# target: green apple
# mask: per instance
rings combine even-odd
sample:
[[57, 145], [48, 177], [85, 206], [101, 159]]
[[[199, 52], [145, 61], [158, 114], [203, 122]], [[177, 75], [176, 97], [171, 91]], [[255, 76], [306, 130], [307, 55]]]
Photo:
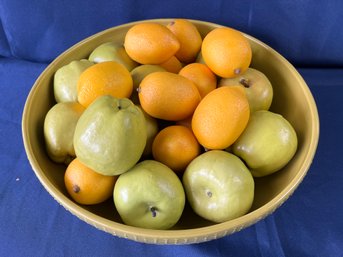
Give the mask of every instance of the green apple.
[[103, 62], [108, 61], [115, 61], [123, 65], [130, 71], [138, 65], [138, 64], [129, 57], [126, 52], [123, 45], [117, 43], [111, 42], [107, 42], [102, 44], [96, 48], [92, 51], [89, 57], [89, 60], [95, 63]]
[[56, 102], [77, 102], [77, 82], [82, 72], [94, 64], [87, 60], [83, 59], [81, 60], [77, 60], [73, 61], [57, 70], [54, 75], [54, 85], [53, 83], [54, 91], [54, 95]]
[[240, 85], [245, 88], [245, 92], [247, 96], [249, 103], [251, 113], [258, 110], [269, 110], [272, 102], [273, 96], [273, 89], [271, 83], [264, 73], [252, 68], [248, 68], [244, 73], [234, 78], [222, 78], [219, 82], [218, 87], [227, 86]]
[[98, 97], [83, 113], [76, 124], [74, 136], [74, 146], [76, 155], [82, 163], [95, 171], [104, 175], [118, 175], [126, 171], [135, 165], [139, 160], [144, 150], [147, 138], [146, 123], [144, 115], [138, 106], [134, 105], [129, 99], [125, 98], [120, 99], [107, 95]]
[[154, 160], [146, 160], [136, 164], [133, 168], [119, 176], [114, 189], [113, 195], [115, 206], [124, 223], [132, 226], [153, 229], [168, 229], [175, 225], [181, 217], [185, 203], [185, 193], [181, 181], [173, 171], [165, 165]]
[[183, 183], [188, 201], [196, 214], [208, 220], [219, 223], [234, 219], [247, 213], [252, 205], [254, 197], [254, 181], [250, 172], [243, 162], [237, 156], [222, 150], [210, 150], [198, 156], [188, 165], [183, 176]]
[[273, 173], [284, 167], [293, 157], [297, 149], [298, 142], [296, 132], [290, 123], [281, 115], [270, 111], [261, 110], [253, 113], [252, 114], [245, 130], [244, 131], [232, 146], [233, 153], [243, 159], [251, 171], [254, 177], [262, 177]]
[[68, 165], [75, 157], [75, 154], [73, 142], [73, 138], [76, 125], [79, 119], [85, 108], [80, 104], [76, 102], [61, 102], [56, 104], [50, 109], [45, 117], [44, 124], [44, 137], [48, 155], [52, 160], [58, 163], [64, 163]]

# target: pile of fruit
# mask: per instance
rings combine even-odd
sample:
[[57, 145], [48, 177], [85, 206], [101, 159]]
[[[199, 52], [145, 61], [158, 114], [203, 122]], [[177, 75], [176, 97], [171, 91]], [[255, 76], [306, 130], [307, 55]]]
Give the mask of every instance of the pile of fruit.
[[66, 189], [73, 200], [80, 204], [98, 204], [112, 197], [117, 211], [125, 224], [152, 229], [169, 229], [177, 223], [182, 214], [187, 200], [197, 215], [214, 222], [223, 222], [242, 216], [250, 210], [254, 199], [254, 177], [266, 176], [282, 169], [293, 157], [297, 148], [297, 136], [291, 124], [282, 116], [269, 110], [273, 97], [273, 88], [268, 78], [261, 72], [251, 67], [252, 51], [249, 42], [241, 32], [227, 27], [216, 28], [202, 36], [196, 27], [187, 19], [176, 19], [166, 25], [150, 22], [137, 23], [128, 30], [122, 43], [107, 42], [94, 49], [87, 59], [73, 61], [57, 70], [54, 77], [54, 95], [57, 103], [47, 113], [44, 123], [44, 131], [47, 153], [52, 160], [66, 165], [64, 180]]

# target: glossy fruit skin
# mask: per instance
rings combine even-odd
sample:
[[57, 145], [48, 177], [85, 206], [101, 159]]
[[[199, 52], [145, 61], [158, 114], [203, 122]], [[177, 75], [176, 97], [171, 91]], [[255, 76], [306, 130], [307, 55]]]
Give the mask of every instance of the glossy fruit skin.
[[179, 74], [187, 78], [192, 81], [197, 87], [199, 91], [201, 98], [202, 98], [217, 87], [217, 79], [215, 75], [205, 64], [201, 63], [192, 63], [183, 67], [179, 72]]
[[273, 88], [271, 83], [267, 77], [260, 71], [253, 68], [248, 68], [244, 73], [234, 78], [222, 78], [219, 82], [218, 86], [235, 86], [239, 85], [244, 88], [249, 102], [250, 112], [261, 110], [269, 110], [272, 103], [273, 95]]
[[111, 197], [117, 177], [118, 176], [105, 176], [94, 171], [79, 161], [76, 157], [68, 166], [65, 172], [64, 177], [64, 183], [67, 190], [72, 199], [78, 203], [88, 205], [92, 205], [101, 203]]
[[54, 76], [54, 95], [56, 102], [77, 102], [77, 82], [82, 72], [94, 64], [94, 63], [84, 59], [82, 60], [77, 60], [73, 61], [57, 70]]
[[180, 49], [180, 44], [175, 35], [164, 25], [152, 22], [145, 22], [134, 25], [130, 28], [125, 35], [124, 44], [125, 49], [130, 58], [137, 62], [141, 64], [159, 64], [164, 62], [171, 58]]
[[249, 104], [244, 91], [241, 87], [237, 86], [235, 87], [222, 87], [214, 89], [205, 96], [198, 105], [195, 110], [192, 117], [192, 129], [194, 134], [201, 145], [208, 149], [215, 149], [220, 150], [229, 147], [239, 136], [245, 128], [248, 122], [250, 113]]
[[183, 183], [187, 198], [193, 210], [200, 216], [208, 220], [218, 223], [228, 221], [246, 214], [250, 209], [252, 205], [254, 197], [254, 181], [252, 176], [248, 169], [238, 157], [222, 150], [211, 150], [200, 155], [189, 164], [183, 176]]
[[77, 102], [61, 102], [56, 104], [50, 109], [45, 118], [44, 123], [44, 135], [47, 152], [50, 158], [57, 163], [61, 163], [68, 164], [75, 158], [75, 154], [73, 142], [73, 138], [76, 125], [85, 108]]
[[168, 229], [175, 225], [180, 218], [184, 208], [185, 202], [185, 193], [181, 182], [172, 170], [162, 163], [152, 160], [146, 160], [139, 163], [130, 170], [119, 176], [114, 189], [113, 196], [115, 206], [125, 224], [133, 226], [154, 229]]
[[148, 64], [144, 65], [140, 65], [134, 68], [130, 73], [132, 77], [133, 83], [133, 90], [132, 94], [130, 98], [135, 104], [139, 104], [138, 92], [137, 91], [141, 82], [148, 74], [158, 71], [166, 71], [165, 69], [158, 65], [151, 65]]
[[127, 98], [131, 96], [133, 88], [133, 83], [132, 78], [129, 71], [125, 67], [125, 66], [117, 62], [113, 61], [108, 61], [104, 62], [98, 63], [90, 67], [85, 70], [80, 76], [77, 85], [78, 98], [78, 102], [87, 108], [97, 97], [104, 95], [110, 95], [114, 97], [121, 98]]
[[196, 157], [200, 154], [201, 150], [200, 145], [197, 141], [191, 129], [185, 126], [179, 125], [172, 125], [166, 127], [158, 132], [154, 139], [152, 146], [152, 154], [154, 159], [166, 165], [178, 174], [182, 174], [185, 169], [190, 162]]
[[104, 175], [118, 175], [126, 171], [135, 165], [142, 155], [147, 139], [146, 123], [143, 112], [127, 98], [117, 98], [107, 95], [98, 98], [88, 107], [80, 118], [75, 129], [74, 140], [75, 152], [80, 161], [92, 169]]
[[199, 91], [192, 81], [180, 75], [169, 72], [154, 72], [145, 77], [140, 84], [138, 92], [139, 101], [143, 109], [151, 116], [159, 119], [175, 121], [184, 119], [191, 115], [194, 111], [201, 99]]
[[175, 56], [173, 56], [165, 62], [158, 64], [167, 71], [172, 73], [176, 73], [176, 74], [182, 69], [183, 65]]
[[126, 52], [124, 47], [121, 44], [112, 42], [107, 42], [102, 44], [93, 50], [89, 57], [89, 61], [96, 63], [108, 61], [115, 61], [123, 65], [127, 68], [128, 72], [135, 68], [138, 64], [129, 57]]
[[186, 63], [190, 63], [194, 61], [200, 51], [202, 42], [202, 38], [197, 28], [194, 24], [189, 21], [185, 19], [175, 19], [168, 24], [167, 23], [167, 28], [171, 30], [176, 36], [180, 43], [180, 48], [175, 55], [181, 62]]
[[252, 114], [245, 130], [233, 145], [232, 148], [233, 153], [244, 160], [251, 171], [254, 177], [262, 177], [273, 173], [279, 170], [287, 164], [293, 157], [297, 149], [298, 141], [296, 132], [292, 126], [282, 115], [274, 113], [270, 111], [261, 110], [255, 112]]
[[252, 50], [249, 42], [240, 31], [227, 27], [222, 27], [214, 29], [207, 34], [203, 40], [201, 48], [202, 57], [209, 68], [216, 74], [221, 77], [226, 78], [234, 77], [240, 74], [245, 72], [250, 65], [252, 57]]

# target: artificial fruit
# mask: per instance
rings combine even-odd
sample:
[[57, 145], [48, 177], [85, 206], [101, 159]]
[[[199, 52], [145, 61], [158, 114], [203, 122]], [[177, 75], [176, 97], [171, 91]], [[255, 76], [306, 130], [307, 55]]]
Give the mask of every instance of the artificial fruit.
[[154, 160], [145, 160], [136, 165], [128, 171], [120, 175], [115, 185], [113, 195], [115, 206], [124, 223], [133, 226], [154, 229], [168, 229], [175, 225], [181, 216], [185, 203], [185, 194], [181, 182], [175, 173], [165, 165]]
[[233, 153], [243, 159], [255, 177], [262, 177], [273, 173], [279, 170], [287, 164], [293, 157], [297, 149], [298, 139], [295, 131], [291, 124], [281, 115], [270, 111], [261, 110], [253, 113], [252, 114], [245, 130], [244, 131], [233, 145], [232, 148]]
[[134, 105], [128, 98], [117, 98], [107, 95], [97, 98], [84, 112], [80, 118], [75, 128], [74, 141], [75, 152], [80, 161], [95, 171], [105, 175], [118, 175], [126, 171], [135, 165], [140, 158], [145, 147], [147, 138], [146, 123], [144, 115], [138, 106]]
[[217, 223], [227, 221], [241, 216], [248, 212], [251, 207], [254, 197], [254, 181], [252, 176], [245, 164], [236, 156], [223, 150], [212, 150], [204, 153], [195, 158], [188, 166], [183, 175], [183, 183], [188, 201], [195, 213], [206, 219]]
[[265, 74], [258, 70], [253, 68], [249, 68], [243, 73], [236, 77], [232, 78], [222, 78], [219, 82], [218, 86], [235, 86], [239, 85], [243, 87], [245, 91], [249, 104], [250, 110], [252, 112], [259, 110], [269, 110], [272, 102], [273, 96], [273, 89], [272, 85], [270, 81]]

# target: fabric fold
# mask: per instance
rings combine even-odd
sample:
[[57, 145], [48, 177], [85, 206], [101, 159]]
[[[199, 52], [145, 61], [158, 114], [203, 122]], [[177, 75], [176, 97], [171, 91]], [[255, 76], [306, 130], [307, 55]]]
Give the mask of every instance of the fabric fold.
[[0, 17], [0, 56], [5, 57], [11, 57], [11, 53], [7, 38], [7, 37], [4, 30], [2, 23], [1, 16]]

